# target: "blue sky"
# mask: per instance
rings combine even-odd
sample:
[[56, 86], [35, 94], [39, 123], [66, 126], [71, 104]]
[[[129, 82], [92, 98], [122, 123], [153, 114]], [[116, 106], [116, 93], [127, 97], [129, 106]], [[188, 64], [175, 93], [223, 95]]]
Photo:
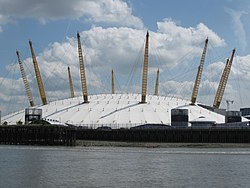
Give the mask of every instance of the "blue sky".
[[250, 54], [249, 38], [250, 28], [249, 20], [250, 4], [248, 0], [237, 1], [233, 0], [191, 0], [187, 1], [179, 0], [102, 0], [98, 1], [86, 0], [52, 0], [37, 1], [25, 0], [21, 1], [15, 0], [10, 1], [0, 0], [0, 49], [1, 65], [0, 74], [0, 110], [6, 113], [15, 109], [20, 109], [28, 105], [23, 85], [17, 65], [16, 48], [20, 51], [36, 102], [36, 104], [40, 104], [38, 93], [29, 51], [28, 40], [32, 39], [50, 102], [68, 96], [67, 76], [63, 70], [68, 66], [72, 67], [75, 89], [81, 95], [75, 37], [77, 30], [81, 33], [85, 54], [88, 84], [90, 94], [109, 92], [110, 83], [109, 79], [111, 68], [115, 70], [117, 82], [117, 92], [140, 92], [140, 81], [141, 73], [140, 66], [143, 60], [143, 47], [146, 30], [149, 30], [151, 39], [151, 63], [149, 73], [149, 92], [153, 93], [153, 88], [156, 70], [160, 67], [160, 85], [159, 94], [164, 95], [172, 95], [186, 98], [190, 98], [193, 83], [197, 69], [205, 38], [209, 37], [209, 48], [201, 87], [197, 101], [211, 105], [226, 59], [235, 47], [237, 51], [235, 61], [225, 94], [225, 99], [235, 100], [234, 107], [250, 106], [250, 100], [247, 96], [249, 88], [248, 83], [250, 79], [248, 63]]

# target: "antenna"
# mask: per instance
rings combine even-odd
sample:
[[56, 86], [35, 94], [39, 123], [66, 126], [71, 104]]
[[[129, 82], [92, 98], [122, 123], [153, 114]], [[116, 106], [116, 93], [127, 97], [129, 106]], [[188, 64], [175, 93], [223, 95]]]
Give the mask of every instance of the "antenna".
[[227, 106], [227, 111], [229, 111], [230, 103], [233, 104], [234, 101], [232, 100], [226, 100]]

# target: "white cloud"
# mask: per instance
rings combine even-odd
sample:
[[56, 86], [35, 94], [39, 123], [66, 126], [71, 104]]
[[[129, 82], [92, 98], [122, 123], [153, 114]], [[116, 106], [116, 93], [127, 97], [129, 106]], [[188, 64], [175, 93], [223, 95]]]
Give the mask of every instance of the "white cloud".
[[211, 81], [213, 81], [218, 82], [218, 81], [220, 78], [222, 74], [222, 72], [225, 66], [225, 62], [224, 62], [218, 61], [220, 62], [216, 62], [211, 64], [207, 66], [206, 70], [204, 70], [204, 77], [205, 77]]
[[166, 40], [174, 44], [178, 43], [180, 46], [182, 43], [187, 44], [196, 45], [200, 43], [200, 41], [204, 41], [206, 37], [208, 37], [210, 42], [214, 44], [216, 48], [216, 46], [221, 46], [225, 45], [225, 41], [218, 36], [215, 32], [208, 28], [205, 24], [201, 23], [200, 23], [195, 27], [191, 27], [187, 28], [180, 26], [178, 26], [175, 22], [170, 19], [166, 19], [161, 22], [157, 22], [158, 30], [159, 33], [163, 33], [166, 34]]
[[[208, 36], [209, 42], [209, 43], [213, 44], [214, 47], [218, 47], [225, 46], [226, 44], [224, 40], [218, 36], [215, 32], [208, 28], [205, 24], [201, 23], [200, 23], [195, 27], [191, 27], [187, 28], [180, 26], [178, 26], [175, 22], [170, 19], [164, 19], [163, 21], [159, 22], [157, 22], [158, 30], [157, 29], [158, 40], [161, 41], [161, 45], [163, 45], [167, 48], [161, 48], [161, 50], [165, 50], [165, 53], [169, 60], [172, 61], [178, 59], [175, 57], [183, 57], [191, 48], [192, 56], [188, 57], [191, 59], [195, 56], [200, 56], [202, 51], [204, 41]], [[159, 35], [160, 32], [163, 35]]]
[[232, 71], [231, 69], [232, 75], [236, 77], [237, 76], [242, 79], [245, 80], [250, 80], [250, 68], [249, 64], [250, 60], [250, 55], [245, 55], [247, 56], [238, 56], [234, 59], [234, 63], [232, 65]]
[[172, 81], [161, 82], [160, 85], [160, 93], [170, 95], [177, 97], [179, 97], [187, 99], [191, 98], [191, 94], [193, 83], [191, 82], [186, 81], [182, 82], [177, 82], [179, 81], [170, 80]]
[[5, 24], [9, 22], [11, 21], [5, 16], [1, 14], [0, 15], [0, 24]]
[[132, 10], [127, 3], [120, 0], [100, 0], [96, 1], [90, 0], [74, 0], [70, 1], [66, 0], [45, 0], [41, 1], [25, 0], [20, 1], [18, 0], [14, 0], [10, 1], [0, 1], [0, 25], [6, 24], [8, 22], [1, 22], [1, 18], [5, 20], [18, 18], [35, 18], [39, 20], [43, 24], [51, 20], [55, 20], [68, 18], [75, 19], [83, 19], [88, 21], [92, 23], [101, 23], [106, 25], [110, 25], [125, 26], [136, 28], [143, 28], [143, 22], [137, 17], [133, 16]]
[[12, 21], [8, 18], [8, 17], [1, 14], [0, 15], [0, 32], [3, 32], [3, 29], [1, 25], [7, 24], [8, 23]]
[[27, 106], [27, 100], [25, 97], [25, 92], [21, 77], [17, 79], [12, 79], [0, 77], [0, 85], [1, 89], [0, 96], [0, 101], [1, 105], [0, 107], [0, 111], [2, 111], [2, 115], [6, 114], [6, 113], [15, 111], [20, 110], [20, 107], [22, 107], [26, 104]]
[[239, 40], [239, 44], [243, 50], [245, 50], [247, 46], [246, 37], [246, 32], [244, 28], [244, 24], [242, 23], [241, 19], [244, 14], [248, 14], [244, 11], [237, 11], [229, 8], [225, 8], [225, 11], [230, 15], [232, 19], [233, 27], [235, 35], [235, 37]]
[[104, 23], [108, 22], [109, 23], [123, 26], [127, 26], [137, 28], [143, 28], [143, 24], [141, 20], [139, 18], [132, 15], [132, 8], [128, 7], [127, 3], [120, 0], [103, 0], [99, 2], [97, 1], [85, 1], [87, 2], [82, 1], [78, 4], [81, 6], [76, 6], [75, 9], [78, 12], [87, 12], [84, 14], [90, 15], [89, 21], [90, 20], [91, 22], [100, 23], [98, 22]]

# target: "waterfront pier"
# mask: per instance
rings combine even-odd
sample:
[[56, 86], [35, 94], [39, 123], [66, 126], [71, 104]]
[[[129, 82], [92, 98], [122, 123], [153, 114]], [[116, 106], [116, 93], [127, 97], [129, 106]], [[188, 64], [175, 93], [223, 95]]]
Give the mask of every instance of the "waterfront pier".
[[55, 146], [53, 145], [62, 146], [75, 146], [76, 140], [75, 134], [75, 130], [72, 128], [63, 126], [55, 125], [41, 125], [37, 124], [39, 125], [16, 125], [0, 126], [0, 144], [15, 145], [42, 145]]

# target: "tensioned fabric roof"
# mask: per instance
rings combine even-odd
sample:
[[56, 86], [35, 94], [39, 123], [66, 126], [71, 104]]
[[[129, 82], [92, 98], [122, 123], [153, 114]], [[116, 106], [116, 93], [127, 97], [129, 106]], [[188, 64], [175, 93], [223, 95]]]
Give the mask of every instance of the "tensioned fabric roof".
[[[183, 107], [188, 108], [189, 120], [190, 121], [194, 120], [202, 116], [209, 120], [219, 123], [225, 123], [225, 117], [217, 113], [208, 110], [197, 105], [189, 105], [190, 101], [178, 98], [152, 95], [147, 95], [146, 102], [148, 103], [140, 104], [141, 94], [98, 94], [98, 95], [89, 95], [89, 103], [83, 103], [82, 97], [78, 97], [55, 101], [42, 106], [37, 106], [34, 108], [42, 109], [42, 118], [53, 124], [70, 124], [80, 126], [88, 126], [94, 128], [102, 126], [109, 126], [113, 128], [129, 128], [144, 124], [162, 124], [171, 125], [171, 109], [179, 107]], [[2, 122], [6, 121], [9, 124], [16, 124], [16, 122], [20, 121], [24, 122], [25, 112], [24, 110], [2, 117]]]

